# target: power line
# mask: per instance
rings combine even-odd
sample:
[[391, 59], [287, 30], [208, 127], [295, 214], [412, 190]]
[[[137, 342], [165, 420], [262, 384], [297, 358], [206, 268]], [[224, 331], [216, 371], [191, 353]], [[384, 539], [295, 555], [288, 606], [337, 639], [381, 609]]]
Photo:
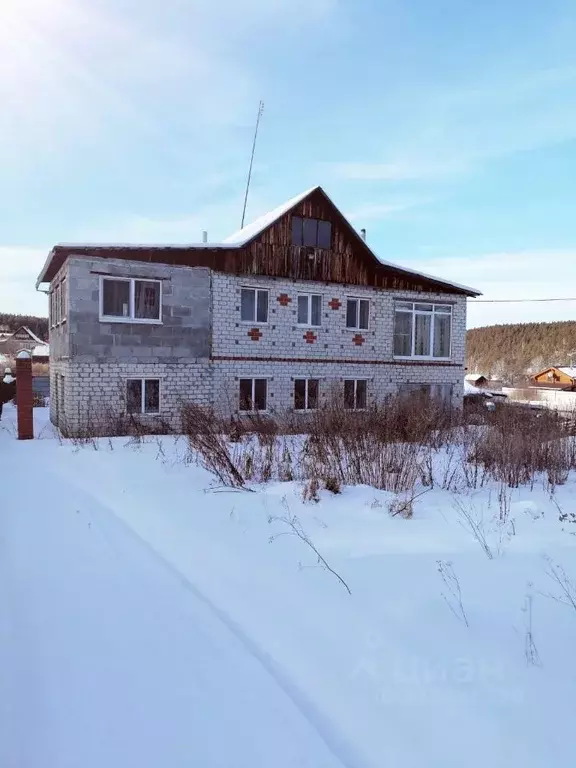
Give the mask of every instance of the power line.
[[539, 302], [546, 302], [569, 301], [576, 301], [576, 298], [566, 297], [568, 298], [546, 298], [524, 299], [499, 299], [495, 300], [477, 299], [470, 299], [475, 303], [516, 303]]

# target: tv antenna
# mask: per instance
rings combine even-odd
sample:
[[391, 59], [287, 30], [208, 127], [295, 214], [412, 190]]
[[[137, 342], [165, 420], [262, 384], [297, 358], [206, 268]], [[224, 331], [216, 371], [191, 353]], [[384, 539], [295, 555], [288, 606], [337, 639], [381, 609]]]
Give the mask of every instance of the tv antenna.
[[242, 215], [241, 228], [245, 227], [244, 225], [247, 203], [251, 178], [257, 138], [260, 120], [263, 113], [264, 103], [261, 99], [259, 103], [255, 130], [253, 142], [247, 182]]

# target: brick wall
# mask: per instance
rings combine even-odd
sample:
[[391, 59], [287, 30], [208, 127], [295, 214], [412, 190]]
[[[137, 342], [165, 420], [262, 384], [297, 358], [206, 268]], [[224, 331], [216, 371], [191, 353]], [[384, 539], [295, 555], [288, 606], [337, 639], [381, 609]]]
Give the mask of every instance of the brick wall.
[[51, 370], [51, 421], [66, 433], [72, 435], [95, 431], [101, 433], [115, 433], [115, 426], [121, 424], [126, 415], [126, 388], [128, 379], [160, 379], [160, 413], [156, 415], [137, 415], [138, 421], [152, 429], [156, 426], [168, 425], [173, 429], [179, 429], [181, 407], [183, 403], [191, 401], [207, 406], [212, 405], [212, 371], [209, 363], [184, 364], [174, 365], [159, 363], [152, 364], [132, 363], [85, 363], [68, 361], [55, 364]]
[[[402, 292], [269, 278], [251, 278], [215, 273], [213, 277], [213, 345], [215, 401], [221, 411], [238, 404], [238, 377], [269, 377], [269, 406], [272, 411], [290, 407], [293, 401], [293, 378], [320, 378], [321, 399], [336, 388], [341, 390], [343, 378], [367, 378], [369, 403], [398, 391], [406, 384], [452, 384], [455, 405], [461, 403], [463, 386], [466, 318], [466, 299], [452, 294], [421, 294], [414, 292]], [[429, 361], [395, 361], [393, 355], [394, 300], [449, 303], [453, 306], [451, 359], [449, 363]], [[242, 287], [269, 288], [269, 318], [267, 324], [243, 323], [240, 318], [240, 291]], [[322, 327], [308, 328], [297, 325], [297, 295], [308, 292], [322, 295]], [[346, 329], [346, 302], [348, 297], [366, 298], [370, 300], [369, 329], [359, 331]]]

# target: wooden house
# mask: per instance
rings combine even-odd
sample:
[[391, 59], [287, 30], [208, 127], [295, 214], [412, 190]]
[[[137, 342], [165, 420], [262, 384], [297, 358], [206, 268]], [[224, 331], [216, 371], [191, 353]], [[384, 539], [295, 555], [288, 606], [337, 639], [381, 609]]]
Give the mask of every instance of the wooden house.
[[576, 388], [576, 367], [570, 367], [564, 366], [558, 367], [552, 366], [534, 375], [531, 380], [531, 386], [536, 387], [543, 387], [563, 389], [569, 389]]

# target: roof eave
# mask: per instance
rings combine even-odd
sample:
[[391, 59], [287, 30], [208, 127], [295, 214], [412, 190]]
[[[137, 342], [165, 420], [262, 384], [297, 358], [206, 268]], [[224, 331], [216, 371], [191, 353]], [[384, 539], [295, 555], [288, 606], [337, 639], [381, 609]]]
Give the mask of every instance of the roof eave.
[[53, 258], [55, 251], [54, 247], [49, 253], [47, 257], [43, 267], [37, 279], [36, 284], [36, 290], [38, 291], [39, 287], [42, 283], [46, 282], [45, 277]]

